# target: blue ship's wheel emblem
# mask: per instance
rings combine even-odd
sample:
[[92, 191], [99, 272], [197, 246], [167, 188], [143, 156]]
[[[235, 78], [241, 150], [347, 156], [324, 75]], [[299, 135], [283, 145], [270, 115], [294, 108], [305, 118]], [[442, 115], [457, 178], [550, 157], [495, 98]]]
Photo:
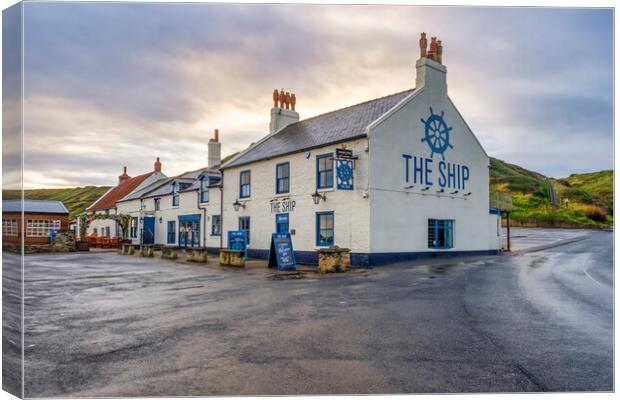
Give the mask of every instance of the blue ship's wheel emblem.
[[231, 248], [232, 246], [232, 250], [243, 251], [244, 249], [244, 247], [242, 243], [234, 242], [236, 243], [232, 243]]
[[352, 175], [352, 171], [351, 166], [347, 163], [341, 163], [337, 169], [337, 175], [341, 182], [348, 183], [351, 179]]
[[442, 111], [440, 115], [434, 114], [432, 108], [429, 108], [431, 114], [427, 120], [421, 119], [421, 121], [425, 126], [425, 137], [421, 140], [427, 143], [431, 151], [431, 159], [436, 152], [442, 156], [442, 160], [445, 159], [444, 154], [448, 147], [453, 148], [449, 140], [452, 127], [448, 127], [443, 118], [444, 112]]

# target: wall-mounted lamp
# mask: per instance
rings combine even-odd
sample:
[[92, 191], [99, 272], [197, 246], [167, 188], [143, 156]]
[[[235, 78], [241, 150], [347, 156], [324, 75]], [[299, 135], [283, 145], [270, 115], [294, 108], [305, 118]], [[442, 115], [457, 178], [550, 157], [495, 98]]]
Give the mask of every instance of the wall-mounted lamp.
[[458, 190], [454, 190], [456, 191], [449, 193], [453, 195], [458, 193], [460, 191]]
[[469, 196], [473, 193], [469, 192], [467, 193], [465, 193], [464, 196]]
[[437, 190], [437, 193], [443, 193], [444, 192], [444, 188], [439, 189], [441, 190]]
[[162, 217], [159, 218], [159, 223], [161, 224], [163, 221]]
[[244, 203], [240, 203], [238, 199], [235, 199], [237, 200], [233, 203], [233, 207], [235, 211], [239, 211], [240, 208], [245, 208], [245, 204]]
[[421, 188], [422, 191], [426, 191], [430, 189], [430, 188], [428, 185], [426, 188], [425, 186], [422, 190]]
[[314, 204], [317, 205], [319, 204], [321, 200], [326, 201], [326, 197], [324, 194], [320, 194], [317, 189], [314, 191], [316, 192], [311, 195], [313, 200]]

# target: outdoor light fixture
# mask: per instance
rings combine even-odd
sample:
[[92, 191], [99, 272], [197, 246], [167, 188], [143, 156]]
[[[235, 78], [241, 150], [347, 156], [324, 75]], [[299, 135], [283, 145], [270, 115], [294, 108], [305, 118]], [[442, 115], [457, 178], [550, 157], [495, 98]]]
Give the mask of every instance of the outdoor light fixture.
[[162, 217], [160, 215], [159, 222], [160, 223], [164, 222], [163, 221]]
[[316, 192], [311, 195], [314, 203], [316, 205], [318, 205], [321, 200], [326, 201], [326, 197], [324, 194], [320, 194], [317, 189], [314, 191]]
[[450, 193], [451, 194], [456, 194], [460, 191], [456, 190], [455, 191]]
[[422, 190], [421, 188], [422, 191], [426, 191], [430, 189], [430, 188], [428, 185], [426, 188], [425, 186]]
[[237, 198], [233, 205], [235, 211], [239, 211], [240, 208], [245, 208], [245, 204], [242, 203], [241, 204]]
[[467, 193], [465, 193], [464, 196], [469, 196], [473, 193], [469, 192]]

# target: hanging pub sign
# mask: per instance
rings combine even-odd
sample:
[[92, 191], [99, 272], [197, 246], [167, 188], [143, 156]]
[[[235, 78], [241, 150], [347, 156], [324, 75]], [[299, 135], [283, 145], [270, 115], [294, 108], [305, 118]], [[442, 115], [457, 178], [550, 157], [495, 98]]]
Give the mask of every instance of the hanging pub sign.
[[338, 148], [336, 150], [336, 158], [344, 158], [351, 159], [353, 158], [353, 154], [352, 150], [348, 149]]
[[296, 270], [296, 265], [291, 237], [289, 233], [273, 233], [272, 236], [269, 254], [268, 268], [277, 268], [280, 270]]
[[243, 251], [246, 258], [247, 256], [247, 231], [228, 231], [228, 249], [232, 250]]
[[353, 165], [353, 160], [344, 160], [336, 159], [336, 167], [337, 189], [340, 190], [354, 190]]

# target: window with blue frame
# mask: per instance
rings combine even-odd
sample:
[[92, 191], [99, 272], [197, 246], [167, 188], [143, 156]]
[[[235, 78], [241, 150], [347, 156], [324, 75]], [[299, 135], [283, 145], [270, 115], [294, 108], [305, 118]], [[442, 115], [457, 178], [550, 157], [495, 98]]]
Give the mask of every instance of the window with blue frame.
[[239, 231], [246, 231], [247, 233], [247, 244], [251, 243], [250, 242], [250, 217], [239, 217]]
[[130, 236], [133, 238], [137, 238], [137, 231], [138, 223], [138, 219], [134, 217], [134, 218], [131, 219], [130, 226]]
[[281, 163], [276, 165], [276, 194], [289, 193], [290, 187], [290, 166], [289, 162], [284, 162], [286, 163]]
[[206, 176], [203, 176], [200, 181], [200, 201], [201, 203], [205, 203], [209, 201], [209, 192], [208, 188], [209, 180]]
[[334, 212], [320, 212], [316, 214], [316, 242], [317, 246], [330, 246], [334, 244]]
[[240, 186], [239, 197], [242, 198], [249, 198], [251, 194], [251, 177], [250, 170], [240, 171]]
[[175, 243], [176, 233], [176, 221], [168, 221], [167, 226], [167, 243], [169, 244], [173, 244]]
[[333, 154], [329, 154], [321, 155], [317, 156], [316, 174], [317, 182], [317, 189], [329, 188], [333, 188], [333, 175], [334, 167]]
[[172, 185], [172, 206], [174, 207], [179, 206], [179, 201], [178, 186], [177, 182], [173, 182]]
[[211, 235], [214, 236], [220, 236], [221, 234], [221, 216], [219, 215], [212, 215], [211, 220], [212, 221], [211, 226]]
[[454, 220], [450, 220], [428, 219], [428, 248], [439, 249], [446, 249], [453, 248], [453, 238]]

